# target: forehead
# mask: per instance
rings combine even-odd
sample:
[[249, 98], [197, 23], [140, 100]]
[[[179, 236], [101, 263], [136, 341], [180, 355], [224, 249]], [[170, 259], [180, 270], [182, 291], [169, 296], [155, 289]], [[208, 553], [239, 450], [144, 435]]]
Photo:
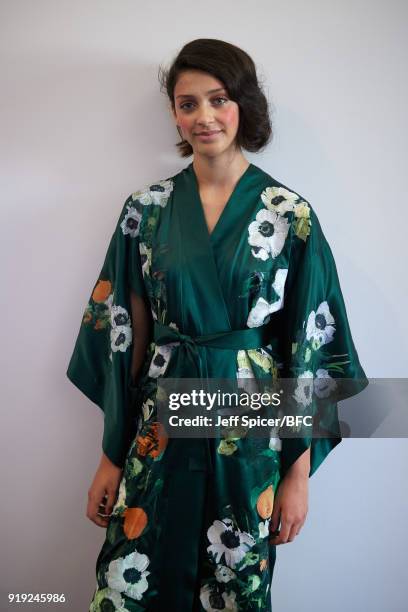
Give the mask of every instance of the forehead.
[[180, 74], [177, 80], [174, 91], [174, 96], [181, 95], [210, 95], [211, 90], [220, 90], [225, 88], [224, 83], [209, 73], [197, 70], [187, 70], [180, 73]]

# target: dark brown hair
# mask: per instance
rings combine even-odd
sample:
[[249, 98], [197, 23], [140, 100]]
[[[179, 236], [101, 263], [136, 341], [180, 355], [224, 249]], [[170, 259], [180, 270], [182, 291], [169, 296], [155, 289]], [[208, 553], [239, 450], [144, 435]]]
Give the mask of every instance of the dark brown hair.
[[[239, 126], [236, 138], [236, 144], [251, 152], [257, 152], [266, 146], [272, 136], [272, 130], [267, 100], [257, 77], [255, 64], [249, 55], [237, 46], [221, 40], [203, 38], [192, 41], [183, 46], [168, 70], [159, 67], [159, 74], [160, 90], [168, 95], [173, 111], [175, 110], [174, 95], [174, 89], [181, 72], [191, 69], [200, 70], [210, 74], [221, 81], [226, 89], [230, 98], [239, 105]], [[175, 145], [182, 157], [188, 157], [194, 152], [191, 146], [186, 140], [182, 140]]]

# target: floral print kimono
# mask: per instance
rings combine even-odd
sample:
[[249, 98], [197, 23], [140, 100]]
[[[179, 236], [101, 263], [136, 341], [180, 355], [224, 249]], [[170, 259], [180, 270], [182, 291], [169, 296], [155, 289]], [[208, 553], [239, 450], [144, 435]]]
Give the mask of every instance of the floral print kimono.
[[[304, 198], [251, 163], [239, 179], [211, 235], [207, 227], [192, 162], [175, 175], [138, 190], [126, 199], [99, 275], [85, 310], [66, 376], [104, 412], [103, 452], [124, 471], [96, 568], [97, 583], [90, 605], [90, 612], [261, 611], [271, 611], [271, 581], [277, 552], [268, 531], [276, 489], [290, 466], [310, 446], [312, 475], [340, 440], [335, 402], [360, 392], [368, 383], [353, 343], [333, 256], [314, 210]], [[292, 378], [296, 384], [293, 400], [304, 410], [332, 393], [331, 411], [321, 416], [332, 436], [281, 438], [275, 429], [268, 438], [168, 438], [157, 418], [158, 380], [163, 377], [186, 378]], [[130, 377], [133, 344], [130, 290], [146, 300], [152, 316], [152, 332], [144, 363], [135, 383]], [[353, 382], [345, 388], [338, 385], [342, 379]]]

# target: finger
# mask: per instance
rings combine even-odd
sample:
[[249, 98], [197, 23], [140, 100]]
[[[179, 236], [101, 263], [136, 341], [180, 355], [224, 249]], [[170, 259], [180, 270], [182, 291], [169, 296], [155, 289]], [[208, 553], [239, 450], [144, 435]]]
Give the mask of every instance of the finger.
[[300, 529], [300, 524], [298, 523], [294, 523], [291, 528], [289, 534], [287, 542], [292, 542], [298, 534], [298, 533]]
[[107, 528], [109, 524], [109, 517], [104, 517], [97, 514], [96, 516], [91, 519], [95, 524], [103, 528]]
[[276, 522], [276, 527], [272, 529], [270, 524], [269, 533], [271, 537], [276, 537], [280, 532], [279, 520], [277, 521]]
[[282, 522], [280, 533], [280, 537], [281, 537], [283, 543], [287, 541], [292, 526], [292, 522], [291, 522], [286, 519], [285, 518]]
[[101, 527], [107, 527], [109, 523], [109, 518], [103, 516], [99, 513], [94, 511], [94, 510], [88, 508], [86, 515], [89, 519], [97, 525]]
[[100, 501], [98, 508], [98, 512], [102, 514], [106, 514], [107, 500], [107, 496], [105, 495], [102, 501], [101, 503]]
[[272, 532], [277, 530], [279, 526], [280, 518], [280, 507], [275, 505], [272, 513], [270, 522], [269, 526], [269, 530]]
[[292, 523], [284, 519], [281, 519], [281, 526], [279, 535], [276, 538], [272, 537], [271, 539], [272, 543], [277, 545], [279, 544], [286, 543], [288, 538]]
[[299, 522], [297, 526], [297, 531], [296, 535], [300, 535], [299, 534], [303, 527], [306, 521], [306, 519], [303, 519], [305, 520]]
[[276, 533], [276, 535], [271, 536], [271, 538], [269, 540], [269, 544], [274, 545], [278, 545], [282, 543], [280, 539], [280, 533]]
[[88, 497], [87, 510], [87, 514], [88, 518], [94, 517], [97, 514], [99, 505], [99, 499], [95, 497]]
[[100, 501], [94, 497], [89, 497], [88, 500], [86, 515], [90, 520], [96, 524], [101, 527], [106, 527], [108, 523], [107, 519], [101, 515], [101, 510], [104, 510], [104, 503], [97, 503]]
[[109, 502], [112, 508], [115, 505], [119, 497], [119, 488], [120, 484], [118, 484], [116, 490], [115, 488], [112, 492], [111, 500], [110, 498]]

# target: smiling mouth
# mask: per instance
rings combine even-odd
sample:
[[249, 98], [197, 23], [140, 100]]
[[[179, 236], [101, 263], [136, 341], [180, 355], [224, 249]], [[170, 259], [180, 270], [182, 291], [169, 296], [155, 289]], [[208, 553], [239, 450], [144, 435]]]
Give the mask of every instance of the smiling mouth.
[[197, 138], [202, 140], [205, 141], [209, 141], [213, 139], [221, 134], [221, 131], [216, 131], [218, 132], [205, 133], [201, 133], [196, 135]]
[[214, 131], [206, 132], [196, 133], [196, 135], [201, 136], [209, 136], [217, 134], [221, 132], [221, 130], [216, 130], [218, 131]]

